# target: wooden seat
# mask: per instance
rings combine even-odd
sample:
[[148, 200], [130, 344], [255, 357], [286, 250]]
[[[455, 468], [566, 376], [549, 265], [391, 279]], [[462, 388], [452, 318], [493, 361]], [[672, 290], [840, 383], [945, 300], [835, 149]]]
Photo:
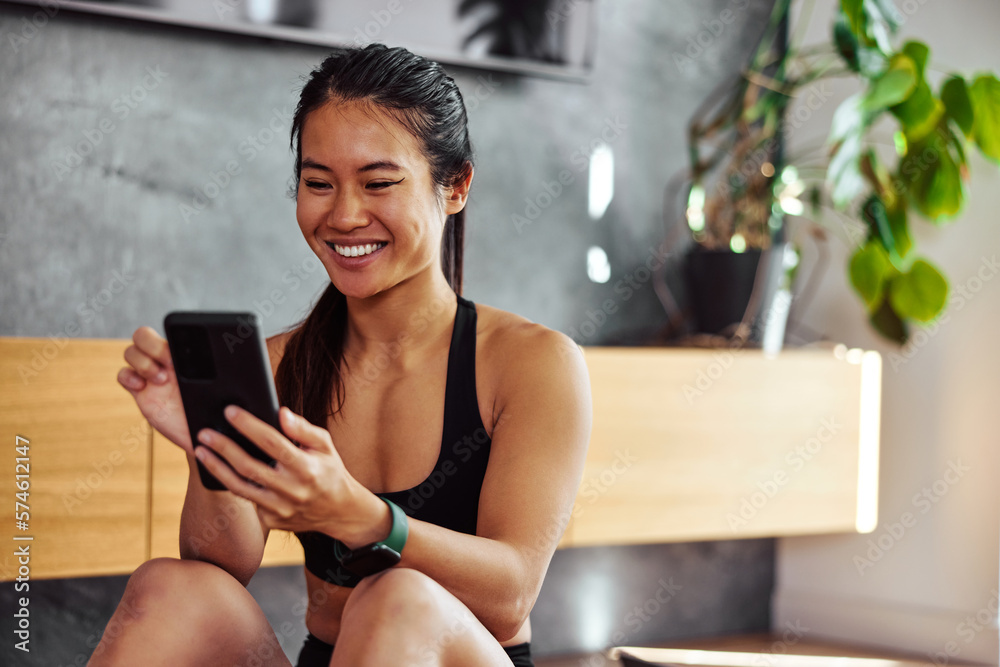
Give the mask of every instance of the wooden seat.
[[[5, 464], [0, 474], [3, 503], [2, 521], [6, 532], [14, 527], [14, 448], [17, 435], [27, 439], [30, 462], [29, 529], [16, 534], [35, 538], [29, 544], [31, 577], [79, 576], [128, 573], [149, 557], [149, 491], [151, 430], [130, 396], [115, 381], [128, 340], [64, 340], [60, 343], [46, 338], [4, 338], [0, 340], [0, 427], [3, 439]], [[5, 549], [1, 572], [5, 580], [17, 575], [11, 549]]]
[[[594, 423], [581, 489], [560, 547], [684, 541], [873, 530], [876, 518], [880, 360], [876, 353], [836, 354], [830, 349], [790, 350], [771, 360], [756, 351], [734, 352], [690, 349], [584, 348], [593, 391]], [[30, 576], [36, 578], [126, 574], [152, 556], [177, 556], [180, 514], [189, 473], [183, 452], [150, 428], [116, 377], [130, 340], [95, 340], [0, 337], [0, 431], [8, 449], [7, 468], [0, 472], [0, 491], [5, 499], [0, 521], [30, 545]], [[14, 449], [18, 436], [28, 439], [30, 472], [28, 531], [16, 530]], [[268, 540], [263, 565], [302, 563], [302, 550], [293, 535], [276, 530]], [[19, 566], [9, 549], [0, 559], [0, 579], [15, 579]]]

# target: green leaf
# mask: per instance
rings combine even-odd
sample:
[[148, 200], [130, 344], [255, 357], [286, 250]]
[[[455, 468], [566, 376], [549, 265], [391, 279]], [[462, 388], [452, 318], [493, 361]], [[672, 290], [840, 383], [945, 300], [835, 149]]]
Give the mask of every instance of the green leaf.
[[944, 309], [948, 295], [948, 282], [938, 270], [928, 262], [922, 259], [914, 262], [909, 271], [894, 278], [889, 288], [889, 300], [894, 310], [903, 318], [909, 318], [922, 322], [930, 322]]
[[1000, 81], [993, 74], [979, 76], [969, 89], [969, 93], [975, 118], [972, 135], [983, 154], [996, 161], [1000, 161]]
[[885, 206], [877, 195], [871, 195], [863, 204], [860, 211], [862, 220], [867, 224], [872, 236], [879, 239], [885, 249], [891, 255], [895, 250], [895, 241], [889, 229], [888, 218]]
[[874, 82], [868, 91], [862, 103], [862, 108], [867, 111], [877, 110], [897, 105], [907, 99], [914, 90], [917, 84], [917, 66], [911, 57], [903, 54], [898, 54], [892, 58], [888, 70]]
[[960, 169], [950, 152], [945, 151], [936, 169], [931, 170], [932, 177], [927, 189], [922, 212], [931, 220], [935, 222], [941, 222], [958, 214], [963, 207], [965, 192]]
[[831, 190], [831, 199], [836, 207], [843, 208], [864, 191], [865, 183], [860, 167], [860, 160], [863, 143], [863, 137], [871, 118], [861, 110], [861, 93], [848, 97], [835, 111], [831, 126], [830, 143], [834, 144], [834, 150], [827, 171], [826, 181]]
[[960, 128], [967, 138], [971, 138], [975, 119], [971, 101], [966, 83], [962, 77], [955, 75], [946, 80], [942, 86], [940, 97], [945, 106], [946, 113]]
[[944, 112], [944, 105], [941, 101], [934, 98], [929, 86], [925, 80], [920, 80], [910, 96], [903, 102], [890, 108], [890, 110], [902, 124], [908, 140], [912, 142], [920, 140], [935, 128]]
[[838, 52], [844, 60], [850, 70], [856, 72], [860, 71], [858, 60], [858, 51], [859, 47], [857, 39], [850, 27], [845, 16], [839, 15], [834, 24], [834, 43]]
[[865, 36], [864, 30], [865, 26], [865, 16], [863, 12], [863, 0], [840, 0], [841, 9], [845, 17], [852, 32], [859, 41]]
[[878, 241], [871, 241], [857, 250], [852, 257], [849, 264], [849, 272], [852, 285], [865, 302], [869, 312], [873, 312], [883, 300], [884, 290], [886, 282], [892, 276], [894, 271], [886, 252]]
[[887, 28], [884, 22], [876, 20], [875, 21], [869, 20], [867, 28], [868, 35], [880, 51], [888, 55], [892, 52], [892, 47]]
[[893, 309], [888, 299], [884, 299], [880, 305], [870, 316], [870, 322], [875, 329], [884, 337], [903, 346], [907, 341], [909, 337], [909, 333], [908, 326]]
[[900, 27], [905, 20], [892, 0], [868, 0], [867, 6], [869, 10], [870, 15], [874, 17], [876, 8], [881, 18], [885, 22], [890, 30], [894, 31]]
[[891, 212], [877, 195], [871, 195], [861, 208], [861, 217], [867, 225], [873, 237], [877, 238], [888, 253], [891, 262], [899, 267], [912, 245], [908, 231], [905, 212], [905, 208], [901, 206], [895, 212]]
[[832, 119], [830, 135], [828, 140], [829, 144], [837, 144], [850, 134], [858, 131], [859, 127], [865, 125], [866, 121], [865, 114], [862, 108], [863, 96], [858, 93], [845, 99], [837, 108]]
[[889, 226], [889, 231], [895, 242], [895, 249], [900, 259], [905, 259], [912, 248], [912, 241], [910, 237], [908, 229], [907, 212], [905, 201], [901, 200], [896, 208], [891, 207], [887, 208], [887, 214]]
[[908, 150], [908, 142], [905, 133], [900, 130], [893, 133], [893, 144], [898, 156], [902, 156], [906, 154]]
[[952, 146], [946, 131], [940, 128], [920, 141], [909, 145], [908, 153], [900, 162], [898, 179], [905, 187], [908, 199], [922, 215], [935, 222], [954, 216], [962, 209], [965, 193], [958, 162], [951, 151]]
[[839, 208], [844, 208], [865, 190], [866, 184], [860, 168], [860, 161], [862, 149], [862, 136], [861, 132], [855, 132], [846, 137], [840, 144], [831, 159], [827, 173], [827, 179], [832, 187], [831, 198], [835, 206]]
[[927, 62], [929, 58], [929, 47], [922, 42], [910, 40], [906, 42], [901, 49], [901, 52], [911, 58], [914, 62], [917, 68], [917, 75], [918, 79], [923, 79]]
[[954, 149], [957, 164], [961, 166], [967, 165], [967, 161], [962, 137], [955, 133], [950, 124], [943, 123], [939, 126], [939, 130], [943, 132], [947, 135], [950, 146]]
[[864, 0], [863, 9], [865, 15], [864, 28], [870, 41], [874, 43], [878, 49], [887, 55], [892, 54], [892, 46], [889, 33], [895, 32], [902, 18], [890, 0]]
[[882, 75], [888, 69], [889, 63], [889, 59], [877, 49], [873, 48], [861, 47], [858, 53], [858, 63], [860, 71], [863, 77], [869, 80], [875, 79]]

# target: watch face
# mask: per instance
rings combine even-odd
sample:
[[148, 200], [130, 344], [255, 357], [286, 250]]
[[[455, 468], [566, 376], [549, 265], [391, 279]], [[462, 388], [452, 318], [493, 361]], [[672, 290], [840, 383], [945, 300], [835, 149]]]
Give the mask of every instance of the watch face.
[[401, 558], [400, 554], [384, 544], [375, 543], [361, 548], [352, 552], [341, 560], [341, 565], [358, 576], [363, 577], [371, 575], [389, 568], [400, 562]]

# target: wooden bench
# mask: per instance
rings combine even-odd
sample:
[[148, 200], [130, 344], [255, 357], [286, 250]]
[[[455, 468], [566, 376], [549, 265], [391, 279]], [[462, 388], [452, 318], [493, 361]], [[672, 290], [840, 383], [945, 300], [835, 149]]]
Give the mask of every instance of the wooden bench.
[[[560, 546], [687, 541], [874, 530], [876, 520], [880, 357], [874, 352], [792, 349], [771, 360], [756, 351], [585, 347], [594, 401], [594, 427], [580, 494]], [[0, 518], [9, 544], [30, 545], [30, 577], [37, 578], [125, 574], [153, 556], [177, 556], [179, 519], [187, 481], [187, 466], [182, 452], [150, 427], [116, 379], [129, 340], [22, 338], [0, 338], [0, 433], [8, 453], [0, 473], [0, 491], [4, 500]], [[30, 466], [27, 530], [16, 525], [15, 448], [25, 438]], [[268, 540], [263, 565], [301, 564], [302, 552], [294, 535], [276, 531]], [[7, 547], [0, 558], [0, 580], [15, 579], [20, 565]]]

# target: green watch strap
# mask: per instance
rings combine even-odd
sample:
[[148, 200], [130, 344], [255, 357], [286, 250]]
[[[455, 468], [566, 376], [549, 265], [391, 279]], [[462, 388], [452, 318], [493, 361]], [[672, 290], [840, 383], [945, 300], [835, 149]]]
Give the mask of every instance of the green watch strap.
[[[383, 545], [388, 547], [400, 555], [408, 537], [408, 518], [404, 511], [393, 502], [379, 496], [390, 508], [392, 521], [389, 535], [385, 539], [366, 546]], [[334, 540], [334, 556], [339, 561], [352, 552], [340, 540]]]
[[392, 549], [397, 553], [401, 554], [408, 537], [408, 517], [402, 509], [390, 500], [383, 498], [381, 499], [389, 506], [392, 516], [392, 525], [388, 537], [379, 543], [384, 545]]

